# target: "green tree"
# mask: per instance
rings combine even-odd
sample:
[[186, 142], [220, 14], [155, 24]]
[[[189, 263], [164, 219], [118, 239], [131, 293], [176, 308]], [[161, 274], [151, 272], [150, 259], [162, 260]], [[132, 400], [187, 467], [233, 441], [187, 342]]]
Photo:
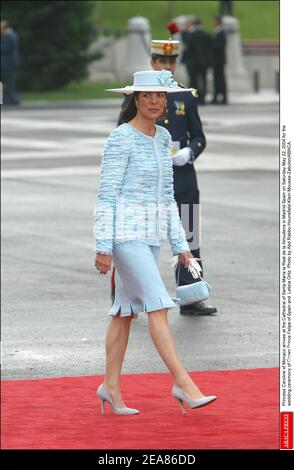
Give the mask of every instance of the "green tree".
[[52, 90], [62, 87], [72, 81], [79, 81], [87, 76], [87, 65], [98, 56], [89, 53], [89, 46], [96, 36], [95, 27], [91, 19], [94, 1], [13, 1], [2, 1], [2, 19], [8, 20], [19, 36], [21, 56], [21, 64], [18, 77], [19, 85], [21, 90], [38, 91]]

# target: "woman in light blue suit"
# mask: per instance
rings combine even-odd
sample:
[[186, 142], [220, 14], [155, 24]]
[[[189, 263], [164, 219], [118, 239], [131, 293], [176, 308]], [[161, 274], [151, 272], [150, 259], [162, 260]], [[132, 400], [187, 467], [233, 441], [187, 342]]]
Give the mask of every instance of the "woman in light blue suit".
[[121, 93], [132, 94], [133, 98], [125, 111], [125, 123], [113, 130], [106, 142], [102, 160], [101, 178], [96, 200], [94, 229], [96, 241], [96, 254], [95, 265], [101, 274], [106, 274], [111, 268], [112, 258], [116, 269], [115, 276], [116, 291], [114, 303], [109, 312], [111, 318], [106, 338], [106, 367], [104, 381], [96, 390], [104, 413], [104, 402], [108, 402], [116, 414], [139, 414], [138, 410], [126, 407], [121, 396], [120, 385], [120, 376], [129, 336], [131, 320], [143, 312], [147, 312], [149, 331], [156, 348], [174, 378], [172, 393], [184, 412], [183, 401], [192, 408], [201, 407], [215, 400], [215, 396], [204, 396], [184, 368], [178, 356], [167, 318], [168, 309], [176, 306], [164, 287], [158, 268], [160, 246], [167, 237], [174, 255], [179, 255], [179, 262], [187, 267], [191, 257], [184, 230], [181, 224], [173, 192], [173, 176], [171, 147], [171, 137], [168, 131], [155, 123], [164, 112], [166, 105], [166, 92], [183, 91], [173, 79], [171, 72], [165, 71], [135, 72], [133, 85], [120, 89], [107, 90]]

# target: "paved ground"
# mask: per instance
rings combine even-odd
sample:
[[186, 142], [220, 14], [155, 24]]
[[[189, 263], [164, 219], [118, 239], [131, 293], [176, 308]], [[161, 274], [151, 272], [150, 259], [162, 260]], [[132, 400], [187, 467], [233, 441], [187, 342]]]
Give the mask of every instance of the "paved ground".
[[[27, 105], [17, 109], [3, 109], [2, 121], [2, 378], [7, 379], [102, 374], [104, 367], [104, 340], [107, 324], [106, 313], [109, 307], [109, 278], [99, 277], [94, 267], [94, 243], [92, 235], [92, 217], [104, 139], [114, 126], [118, 112], [118, 101], [111, 100], [106, 103], [100, 101], [50, 105]], [[201, 106], [200, 111], [208, 141], [207, 149], [196, 164], [202, 200], [202, 255], [205, 259], [205, 274], [214, 291], [210, 303], [218, 306], [220, 315], [212, 317], [180, 317], [177, 309], [171, 310], [169, 316], [180, 354], [188, 370], [208, 370], [278, 366], [278, 204], [279, 190], [278, 167], [278, 106], [276, 97], [233, 97], [230, 106]], [[166, 370], [149, 339], [146, 316], [133, 322], [132, 333], [123, 372], [153, 372]], [[169, 246], [164, 246], [161, 256], [162, 274], [170, 294], [175, 293]]]

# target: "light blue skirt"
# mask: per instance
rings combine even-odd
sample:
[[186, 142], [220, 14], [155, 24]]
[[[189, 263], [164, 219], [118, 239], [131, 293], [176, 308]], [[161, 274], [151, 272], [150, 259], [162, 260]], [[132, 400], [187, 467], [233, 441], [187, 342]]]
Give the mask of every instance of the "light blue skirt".
[[168, 294], [161, 278], [158, 266], [160, 246], [152, 246], [139, 242], [135, 241], [133, 242], [124, 242], [114, 245], [113, 254], [113, 263], [115, 267], [115, 297], [113, 305], [107, 315], [114, 316], [120, 313], [120, 316], [132, 316], [137, 317], [139, 313], [144, 312], [148, 313], [159, 309], [176, 307], [176, 305]]

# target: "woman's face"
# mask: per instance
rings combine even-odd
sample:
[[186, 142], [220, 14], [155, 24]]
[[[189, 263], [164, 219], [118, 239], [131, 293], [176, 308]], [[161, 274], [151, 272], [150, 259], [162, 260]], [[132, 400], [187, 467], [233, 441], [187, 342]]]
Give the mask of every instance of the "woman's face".
[[138, 113], [142, 115], [146, 119], [152, 120], [156, 121], [163, 113], [165, 109], [166, 105], [166, 94], [163, 92], [140, 92], [136, 99]]

